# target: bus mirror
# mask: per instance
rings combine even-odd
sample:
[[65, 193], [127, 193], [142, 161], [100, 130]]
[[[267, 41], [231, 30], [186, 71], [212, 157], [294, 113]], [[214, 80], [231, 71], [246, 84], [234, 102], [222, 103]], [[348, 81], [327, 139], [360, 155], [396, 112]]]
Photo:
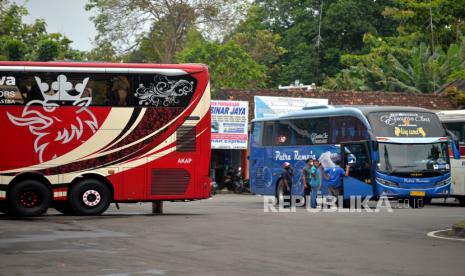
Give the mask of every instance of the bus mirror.
[[455, 139], [451, 141], [452, 150], [453, 154], [453, 158], [456, 159], [460, 160], [461, 159], [460, 152], [459, 142]]
[[354, 154], [347, 154], [346, 157], [347, 163], [350, 167], [354, 167], [356, 163], [356, 158]]

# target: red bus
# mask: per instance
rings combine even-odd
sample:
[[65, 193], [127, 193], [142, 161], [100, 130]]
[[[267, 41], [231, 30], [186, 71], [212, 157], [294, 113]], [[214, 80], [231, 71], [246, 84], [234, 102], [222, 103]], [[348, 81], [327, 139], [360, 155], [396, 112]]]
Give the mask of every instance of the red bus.
[[210, 159], [210, 92], [207, 66], [197, 64], [183, 64], [175, 65], [51, 62], [0, 62], [0, 210], [13, 215], [28, 216], [43, 214], [51, 206], [63, 213], [81, 215], [97, 215], [103, 213], [111, 202], [150, 202], [205, 199], [210, 195], [209, 163]]

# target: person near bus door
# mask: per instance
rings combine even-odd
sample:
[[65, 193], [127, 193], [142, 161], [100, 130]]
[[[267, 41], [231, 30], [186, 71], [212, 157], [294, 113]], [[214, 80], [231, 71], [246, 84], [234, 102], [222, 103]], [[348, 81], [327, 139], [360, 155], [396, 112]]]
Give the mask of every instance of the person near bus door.
[[283, 170], [281, 174], [281, 178], [284, 184], [284, 189], [283, 193], [284, 197], [283, 202], [284, 205], [284, 202], [289, 201], [288, 207], [291, 203], [292, 181], [293, 175], [293, 171], [289, 162], [284, 162], [283, 165]]
[[314, 160], [310, 158], [306, 160], [306, 164], [302, 171], [302, 180], [304, 184], [304, 198], [305, 206], [307, 206], [307, 199], [311, 192], [311, 187], [310, 183], [311, 179], [311, 171], [313, 167]]
[[338, 160], [335, 162], [336, 166], [334, 167], [325, 169], [325, 176], [328, 182], [329, 186], [329, 190], [332, 196], [338, 198], [338, 196], [342, 195], [342, 180], [344, 176], [348, 176], [349, 174], [349, 166], [347, 165], [345, 170], [340, 167], [341, 162]]

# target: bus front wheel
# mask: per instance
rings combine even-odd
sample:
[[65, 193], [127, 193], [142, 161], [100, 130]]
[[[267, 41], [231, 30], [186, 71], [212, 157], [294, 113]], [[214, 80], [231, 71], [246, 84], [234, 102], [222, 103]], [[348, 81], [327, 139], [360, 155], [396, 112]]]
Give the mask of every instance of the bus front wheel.
[[45, 186], [42, 182], [35, 180], [23, 180], [16, 184], [8, 191], [7, 196], [8, 206], [8, 210], [12, 215], [23, 216], [36, 216], [45, 213], [51, 204], [52, 200], [51, 192], [49, 188]]
[[106, 185], [95, 179], [85, 179], [80, 181], [70, 189], [70, 205], [74, 212], [78, 215], [87, 215], [85, 216], [98, 215], [104, 213], [108, 209], [111, 199], [111, 193], [109, 189]]

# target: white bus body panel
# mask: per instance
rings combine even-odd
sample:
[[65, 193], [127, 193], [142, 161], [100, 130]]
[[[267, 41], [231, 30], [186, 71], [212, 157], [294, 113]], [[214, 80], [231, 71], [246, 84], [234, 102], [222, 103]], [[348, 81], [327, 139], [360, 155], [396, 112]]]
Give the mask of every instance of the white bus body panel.
[[465, 194], [465, 160], [458, 160], [452, 159], [450, 160], [451, 164], [451, 171], [452, 179], [451, 192], [451, 196], [464, 196]]

